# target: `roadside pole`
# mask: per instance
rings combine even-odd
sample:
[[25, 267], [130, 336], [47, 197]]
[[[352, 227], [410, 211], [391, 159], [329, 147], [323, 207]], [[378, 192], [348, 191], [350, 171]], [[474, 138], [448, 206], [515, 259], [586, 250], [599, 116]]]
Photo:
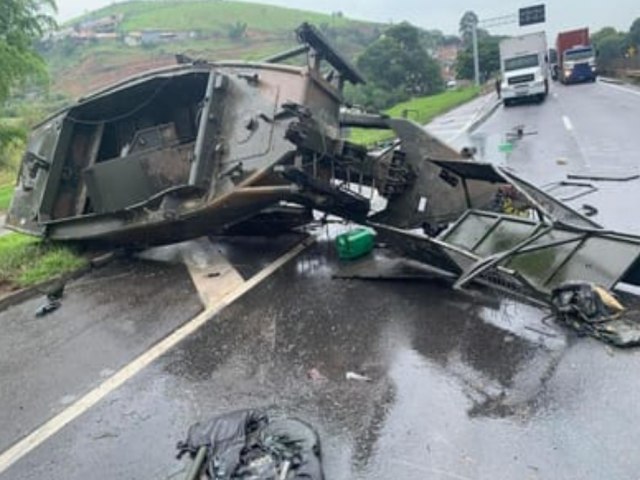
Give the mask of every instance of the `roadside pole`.
[[[518, 23], [520, 27], [546, 22], [546, 11], [544, 3], [530, 7], [520, 8], [517, 15], [513, 14], [497, 17], [487, 19], [480, 22], [484, 28], [488, 28], [498, 26], [508, 25]], [[473, 49], [474, 75], [475, 85], [479, 87], [480, 83], [479, 60], [477, 32], [479, 21], [476, 17], [471, 24], [471, 28]]]
[[478, 24], [477, 20], [472, 23], [472, 40], [473, 46], [474, 68], [474, 77], [476, 86], [480, 86], [479, 60], [478, 46], [477, 29]]

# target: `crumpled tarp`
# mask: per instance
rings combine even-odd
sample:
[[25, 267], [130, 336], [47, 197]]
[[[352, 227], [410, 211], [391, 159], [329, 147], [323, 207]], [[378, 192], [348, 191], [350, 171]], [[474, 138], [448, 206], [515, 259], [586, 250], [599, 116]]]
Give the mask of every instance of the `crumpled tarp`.
[[618, 347], [630, 347], [640, 345], [640, 321], [624, 308], [612, 294], [600, 286], [583, 282], [568, 282], [553, 290], [552, 295], [552, 305], [559, 320], [580, 334], [590, 336]]
[[214, 417], [207, 422], [194, 424], [189, 429], [186, 441], [178, 443], [179, 456], [189, 452], [193, 457], [201, 447], [207, 448], [206, 463], [206, 472], [209, 478], [216, 480], [246, 479], [257, 480], [302, 480], [323, 480], [320, 443], [318, 435], [309, 424], [294, 418], [271, 418], [266, 413], [254, 410], [242, 410]]

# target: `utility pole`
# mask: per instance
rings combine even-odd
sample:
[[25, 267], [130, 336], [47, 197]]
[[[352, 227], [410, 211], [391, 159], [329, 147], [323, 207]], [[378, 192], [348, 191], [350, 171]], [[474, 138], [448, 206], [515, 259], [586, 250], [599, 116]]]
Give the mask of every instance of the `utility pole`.
[[477, 31], [478, 23], [477, 19], [472, 22], [472, 42], [473, 46], [474, 68], [474, 73], [475, 85], [478, 86], [480, 85], [479, 56], [478, 49], [478, 44]]

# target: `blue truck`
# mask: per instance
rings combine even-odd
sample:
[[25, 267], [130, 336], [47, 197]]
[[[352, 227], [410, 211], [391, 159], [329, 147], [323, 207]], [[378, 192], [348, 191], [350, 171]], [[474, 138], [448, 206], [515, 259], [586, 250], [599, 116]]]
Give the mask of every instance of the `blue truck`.
[[588, 27], [565, 32], [560, 32], [557, 37], [556, 46], [558, 58], [558, 68], [557, 75], [561, 82], [565, 84], [583, 82], [595, 82], [597, 77], [596, 52], [594, 48], [590, 43]]

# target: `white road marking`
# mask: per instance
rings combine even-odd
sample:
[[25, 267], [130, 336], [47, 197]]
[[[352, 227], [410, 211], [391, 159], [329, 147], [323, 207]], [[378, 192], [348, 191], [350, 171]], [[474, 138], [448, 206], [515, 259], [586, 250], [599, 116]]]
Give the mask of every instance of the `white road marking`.
[[634, 95], [639, 96], [640, 96], [640, 91], [624, 87], [606, 82], [600, 81], [599, 84], [617, 90]]
[[573, 131], [573, 126], [571, 120], [565, 115], [563, 115], [562, 119], [564, 123], [565, 127], [568, 131]]
[[212, 317], [246, 293], [259, 284], [277, 270], [299, 254], [316, 240], [311, 236], [254, 276], [236, 290], [231, 292], [217, 304], [209, 308], [179, 328], [125, 366], [97, 387], [90, 391], [74, 403], [6, 450], [0, 456], [0, 474], [4, 473], [12, 465], [59, 431], [68, 424], [86, 412], [109, 394], [117, 389], [157, 359], [190, 335], [206, 324]]

